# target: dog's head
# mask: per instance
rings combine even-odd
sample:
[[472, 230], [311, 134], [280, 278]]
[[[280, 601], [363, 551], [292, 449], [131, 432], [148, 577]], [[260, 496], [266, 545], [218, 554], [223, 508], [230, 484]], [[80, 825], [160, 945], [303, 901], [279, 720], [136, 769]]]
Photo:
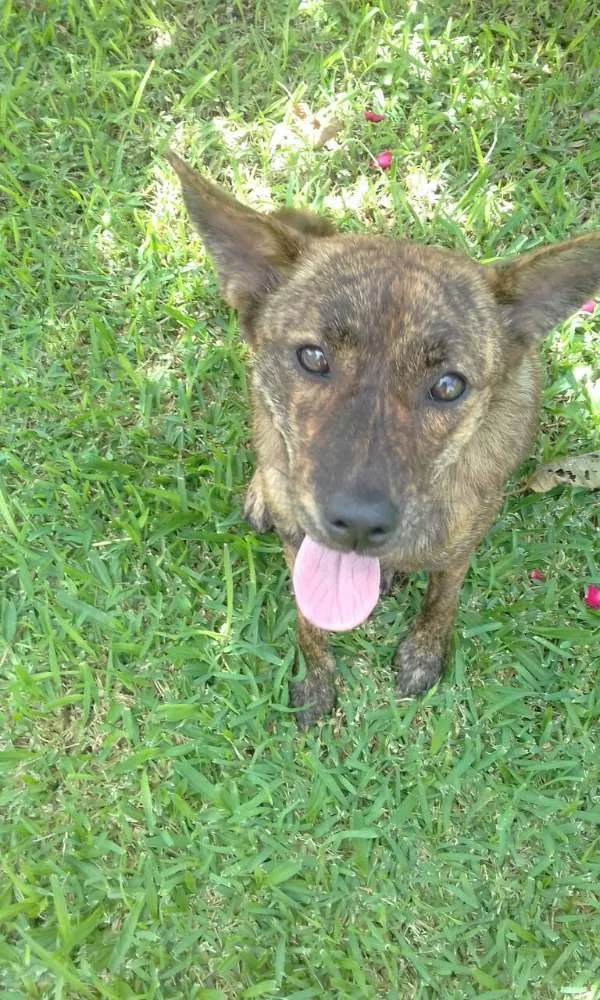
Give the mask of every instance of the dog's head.
[[451, 494], [457, 475], [485, 498], [485, 483], [499, 484], [519, 458], [536, 408], [536, 389], [529, 359], [536, 345], [551, 328], [578, 308], [600, 285], [600, 233], [595, 233], [485, 267], [458, 253], [383, 237], [339, 235], [324, 221], [289, 210], [268, 217], [239, 204], [170, 153], [169, 159], [180, 179], [187, 209], [215, 262], [225, 298], [236, 310], [254, 353], [254, 384], [284, 443], [290, 487], [296, 499], [299, 531], [332, 549], [382, 555], [410, 544], [412, 552], [434, 546], [448, 529], [447, 507], [438, 498]]

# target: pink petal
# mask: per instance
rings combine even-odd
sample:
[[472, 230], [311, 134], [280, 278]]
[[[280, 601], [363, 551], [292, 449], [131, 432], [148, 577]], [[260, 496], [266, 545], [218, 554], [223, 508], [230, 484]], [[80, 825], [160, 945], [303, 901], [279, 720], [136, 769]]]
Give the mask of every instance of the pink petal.
[[545, 578], [542, 572], [538, 569], [532, 569], [529, 573], [529, 577], [532, 581], [536, 581], [540, 582], [544, 581]]
[[383, 170], [387, 170], [391, 167], [393, 158], [391, 151], [385, 150], [378, 154], [377, 155], [372, 162], [372, 166], [377, 167]]
[[364, 115], [365, 120], [374, 123], [378, 123], [384, 120], [385, 116], [370, 110], [365, 110]]
[[596, 304], [594, 300], [590, 299], [583, 303], [581, 307], [580, 306], [580, 311], [585, 313], [592, 314], [595, 312]]
[[598, 610], [600, 609], [600, 587], [590, 584], [585, 587], [584, 598], [585, 602], [588, 608]]

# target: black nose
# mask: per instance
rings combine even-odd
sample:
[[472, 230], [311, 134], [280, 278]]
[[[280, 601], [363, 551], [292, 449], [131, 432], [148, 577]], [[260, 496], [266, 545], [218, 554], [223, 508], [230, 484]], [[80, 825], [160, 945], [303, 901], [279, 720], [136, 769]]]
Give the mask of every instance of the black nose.
[[383, 545], [396, 528], [398, 520], [397, 510], [383, 495], [374, 492], [366, 493], [351, 493], [339, 492], [334, 494], [327, 505], [325, 512], [328, 533], [333, 541], [346, 547], [359, 550]]

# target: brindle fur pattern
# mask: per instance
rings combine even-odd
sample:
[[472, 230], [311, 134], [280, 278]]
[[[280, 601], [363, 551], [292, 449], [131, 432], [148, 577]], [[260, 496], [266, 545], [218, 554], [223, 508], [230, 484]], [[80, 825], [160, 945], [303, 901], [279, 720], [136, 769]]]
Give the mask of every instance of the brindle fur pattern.
[[[354, 494], [375, 489], [391, 501], [398, 512], [397, 527], [378, 554], [387, 581], [397, 572], [428, 571], [429, 583], [420, 613], [395, 656], [399, 696], [425, 691], [439, 678], [448, 653], [459, 592], [472, 552], [497, 516], [505, 480], [527, 453], [537, 428], [540, 393], [539, 341], [600, 287], [600, 233], [596, 232], [485, 267], [456, 252], [378, 236], [337, 234], [327, 221], [288, 208], [267, 217], [237, 203], [172, 154], [168, 158], [179, 177], [188, 212], [215, 261], [225, 298], [236, 310], [253, 353], [251, 387], [257, 468], [246, 497], [245, 516], [259, 532], [274, 525], [282, 540], [289, 567], [305, 534], [331, 547], [323, 509], [333, 490]], [[291, 691], [305, 726], [330, 711], [335, 701], [334, 666], [325, 635], [299, 615], [298, 641], [306, 662], [306, 678]], [[445, 372], [458, 372], [466, 378], [469, 390], [455, 403], [435, 403], [427, 393], [434, 381]], [[297, 349], [305, 345], [319, 345], [327, 355], [332, 374], [326, 378], [307, 374], [298, 364]]]

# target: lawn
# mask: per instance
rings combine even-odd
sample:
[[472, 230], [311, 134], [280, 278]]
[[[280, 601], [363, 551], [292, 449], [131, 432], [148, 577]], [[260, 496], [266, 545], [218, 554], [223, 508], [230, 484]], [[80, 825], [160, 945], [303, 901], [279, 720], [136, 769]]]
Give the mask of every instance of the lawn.
[[[420, 700], [395, 701], [390, 658], [424, 587], [422, 578], [385, 600], [366, 627], [334, 640], [340, 671], [336, 716], [307, 734], [297, 731], [287, 697], [295, 616], [277, 538], [255, 535], [241, 519], [242, 494], [253, 467], [245, 407], [245, 349], [217, 290], [214, 272], [185, 218], [174, 176], [160, 154], [168, 143], [254, 207], [294, 202], [328, 212], [343, 228], [395, 233], [463, 249], [485, 260], [600, 226], [599, 17], [592, 2], [388, 0], [255, 0], [135, 3], [131, 0], [7, 0], [0, 14], [1, 357], [0, 506], [0, 993], [3, 998], [192, 998], [202, 1000], [357, 998], [595, 998], [600, 996], [600, 753], [598, 749], [600, 616], [581, 599], [586, 583], [600, 584], [599, 495], [580, 489], [532, 493], [521, 488], [536, 462], [598, 447], [600, 314], [576, 314], [545, 343], [546, 383], [542, 429], [530, 461], [512, 481], [502, 514], [475, 557], [463, 590], [453, 664], [438, 687]], [[311, 146], [292, 107], [301, 103], [337, 118], [340, 130], [327, 145]], [[375, 170], [370, 160], [384, 149], [394, 153], [390, 171]], [[363, 120], [365, 108], [386, 113], [379, 125]]]

